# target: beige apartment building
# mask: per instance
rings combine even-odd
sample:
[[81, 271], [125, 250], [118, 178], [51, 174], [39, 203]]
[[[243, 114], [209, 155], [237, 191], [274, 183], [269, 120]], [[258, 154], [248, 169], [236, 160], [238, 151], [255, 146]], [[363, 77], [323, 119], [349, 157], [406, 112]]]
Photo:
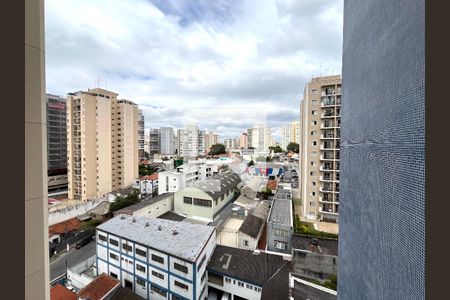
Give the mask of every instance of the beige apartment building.
[[300, 121], [292, 121], [294, 122], [287, 123], [282, 125], [281, 130], [281, 145], [282, 149], [287, 149], [287, 147], [291, 142], [295, 143], [300, 144]]
[[129, 100], [118, 100], [116, 93], [99, 88], [69, 94], [67, 98], [67, 136], [68, 176], [68, 199], [86, 200], [102, 196], [111, 191], [131, 186], [138, 175], [138, 106]]
[[338, 222], [339, 212], [339, 173], [340, 125], [341, 91], [341, 75], [312, 78], [305, 87], [303, 100], [300, 105], [300, 141], [300, 188], [303, 205], [303, 216], [310, 219], [317, 219], [330, 222]]

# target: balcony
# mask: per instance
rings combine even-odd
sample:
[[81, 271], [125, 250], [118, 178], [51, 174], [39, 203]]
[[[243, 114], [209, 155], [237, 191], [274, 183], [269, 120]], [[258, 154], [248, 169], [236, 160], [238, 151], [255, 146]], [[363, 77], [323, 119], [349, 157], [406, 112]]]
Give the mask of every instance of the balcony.
[[319, 211], [322, 213], [335, 215], [339, 215], [338, 214], [337, 210], [335, 213], [332, 208], [324, 207], [319, 207]]
[[331, 133], [326, 133], [328, 134], [323, 134], [321, 135], [321, 139], [334, 139], [335, 135]]
[[327, 182], [335, 182], [338, 180], [334, 180], [333, 177], [334, 176], [320, 176], [319, 179], [320, 181]]
[[331, 203], [333, 202], [331, 197], [319, 197], [319, 202], [324, 203]]
[[335, 171], [335, 169], [331, 166], [323, 166], [322, 164], [319, 168], [320, 171], [326, 172]]

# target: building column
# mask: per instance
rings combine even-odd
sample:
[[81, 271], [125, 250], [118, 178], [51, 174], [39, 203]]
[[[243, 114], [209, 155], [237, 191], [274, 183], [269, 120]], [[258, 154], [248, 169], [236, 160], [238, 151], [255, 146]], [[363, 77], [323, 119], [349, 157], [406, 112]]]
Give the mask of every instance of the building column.
[[44, 29], [44, 0], [26, 0], [25, 5], [25, 167], [25, 292], [25, 299], [46, 300], [50, 299], [49, 270], [48, 229], [47, 192], [47, 144], [45, 96]]

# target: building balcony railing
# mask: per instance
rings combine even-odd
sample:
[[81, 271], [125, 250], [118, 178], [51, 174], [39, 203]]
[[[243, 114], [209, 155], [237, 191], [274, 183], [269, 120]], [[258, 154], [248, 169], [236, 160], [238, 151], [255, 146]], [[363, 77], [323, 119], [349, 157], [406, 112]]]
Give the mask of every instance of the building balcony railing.
[[337, 170], [335, 168], [326, 166], [320, 166], [319, 169], [321, 171], [328, 172]]
[[334, 137], [334, 134], [322, 134], [321, 137], [321, 139], [334, 139], [335, 135]]
[[324, 197], [319, 197], [319, 202], [326, 203], [332, 203], [333, 201], [331, 197], [326, 197], [328, 198]]
[[337, 211], [333, 211], [333, 209], [331, 208], [323, 207], [319, 207], [319, 211], [322, 213], [329, 214], [338, 215], [338, 212]]

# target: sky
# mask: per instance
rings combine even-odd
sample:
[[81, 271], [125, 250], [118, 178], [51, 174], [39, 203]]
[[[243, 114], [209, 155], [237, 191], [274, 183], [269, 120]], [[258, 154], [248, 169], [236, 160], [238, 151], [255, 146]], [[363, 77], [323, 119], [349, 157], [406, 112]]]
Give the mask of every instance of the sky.
[[217, 133], [223, 138], [235, 138], [254, 124], [265, 124], [272, 128], [273, 137], [279, 141], [281, 124], [299, 120], [299, 107], [305, 85], [312, 77], [341, 74], [343, 14], [343, 0], [170, 0], [45, 0], [46, 82], [47, 93], [64, 96], [68, 93], [95, 87], [105, 88], [119, 94], [119, 99], [133, 100], [144, 112], [146, 129], [167, 126], [181, 128], [190, 123], [197, 123], [199, 128]]

